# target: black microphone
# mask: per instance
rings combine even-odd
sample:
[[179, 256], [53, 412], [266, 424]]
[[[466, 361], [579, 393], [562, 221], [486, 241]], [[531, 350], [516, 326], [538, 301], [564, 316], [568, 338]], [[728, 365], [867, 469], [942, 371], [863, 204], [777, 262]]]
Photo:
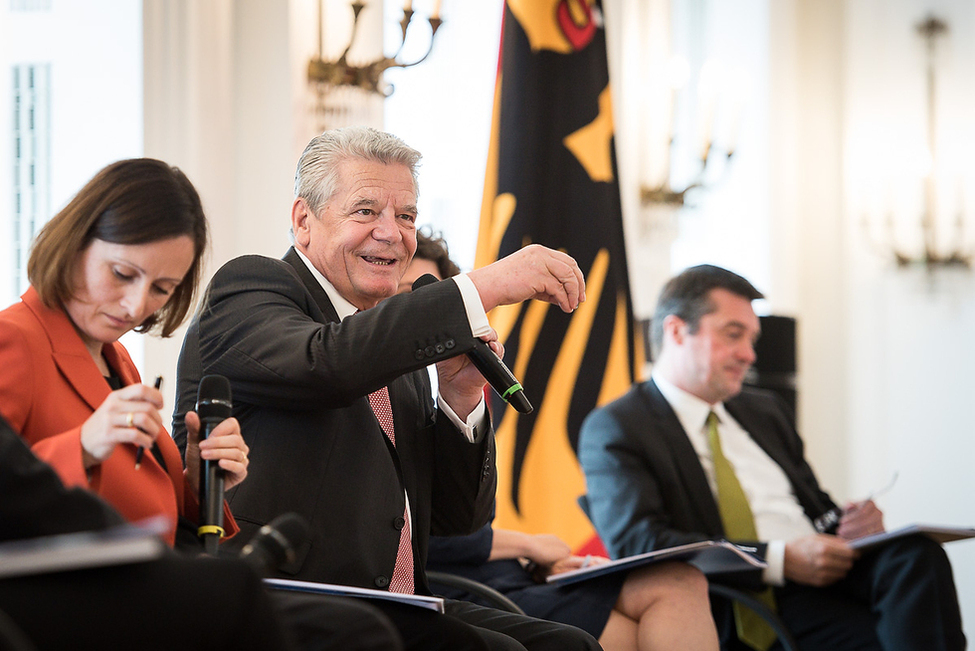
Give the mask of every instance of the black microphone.
[[296, 559], [296, 550], [310, 535], [310, 527], [306, 520], [296, 513], [285, 513], [262, 527], [241, 550], [240, 558], [245, 560], [262, 576], [268, 576], [287, 563], [293, 563]]
[[[533, 409], [525, 394], [522, 386], [503, 362], [487, 343], [479, 338], [474, 338], [474, 348], [467, 353], [471, 361], [489, 383], [501, 397], [518, 411], [527, 414], [531, 413]], [[412, 290], [437, 282], [436, 277], [431, 274], [424, 274], [415, 280], [412, 286]]]
[[[219, 540], [225, 533], [223, 526], [224, 474], [217, 461], [201, 460], [199, 488], [200, 522], [197, 534], [203, 541], [206, 553], [216, 556]], [[218, 375], [207, 375], [202, 378], [199, 385], [197, 402], [195, 409], [200, 419], [200, 441], [205, 440], [220, 423], [231, 416], [232, 408], [231, 389], [230, 384], [226, 377]]]

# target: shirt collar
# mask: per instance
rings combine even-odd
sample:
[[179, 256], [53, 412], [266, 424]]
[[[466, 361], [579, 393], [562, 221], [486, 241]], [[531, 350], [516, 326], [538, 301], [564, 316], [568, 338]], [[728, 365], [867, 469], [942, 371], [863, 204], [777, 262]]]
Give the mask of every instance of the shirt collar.
[[722, 402], [712, 405], [698, 397], [676, 386], [664, 378], [659, 373], [653, 372], [652, 379], [677, 416], [680, 421], [687, 431], [700, 431], [705, 425], [710, 412], [714, 411], [720, 422], [728, 422], [729, 416]]
[[357, 312], [358, 308], [342, 297], [337, 290], [301, 251], [295, 248], [296, 253], [322, 287], [328, 296], [340, 319], [343, 320], [347, 317]]

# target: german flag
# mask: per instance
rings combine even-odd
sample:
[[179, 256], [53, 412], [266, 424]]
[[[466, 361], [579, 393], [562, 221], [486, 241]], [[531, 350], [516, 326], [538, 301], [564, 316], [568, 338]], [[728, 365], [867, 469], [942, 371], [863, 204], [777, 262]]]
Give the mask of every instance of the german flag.
[[614, 126], [603, 21], [599, 0], [506, 0], [492, 126], [475, 266], [480, 267], [534, 242], [565, 251], [577, 260], [587, 279], [587, 300], [574, 314], [564, 314], [558, 307], [536, 301], [494, 309], [488, 316], [505, 347], [505, 361], [524, 386], [527, 397], [537, 409], [530, 415], [519, 414], [493, 394], [500, 477], [496, 526], [531, 533], [555, 533], [579, 553], [600, 550], [598, 538], [575, 499], [585, 492], [584, 478], [576, 457], [580, 424], [591, 410], [621, 395], [636, 379], [642, 363], [642, 344], [633, 324], [615, 157]]

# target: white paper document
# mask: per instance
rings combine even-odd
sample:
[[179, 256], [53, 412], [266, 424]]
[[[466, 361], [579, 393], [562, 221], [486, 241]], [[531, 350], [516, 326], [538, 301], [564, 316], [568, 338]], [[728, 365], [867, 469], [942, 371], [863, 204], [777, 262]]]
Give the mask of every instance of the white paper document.
[[920, 534], [925, 535], [942, 544], [948, 542], [975, 537], [975, 528], [963, 527], [946, 527], [934, 525], [912, 524], [896, 529], [855, 539], [849, 542], [850, 547], [856, 549], [868, 549], [895, 539], [909, 535]]
[[765, 568], [767, 564], [753, 553], [755, 549], [736, 545], [726, 541], [702, 541], [658, 550], [548, 576], [546, 581], [552, 583], [567, 584], [621, 571], [628, 571], [634, 568], [665, 561], [683, 561], [695, 566], [705, 574], [710, 575]]
[[263, 580], [270, 588], [330, 595], [393, 601], [431, 610], [440, 613], [444, 612], [444, 599], [437, 597], [397, 593], [351, 586], [292, 580], [267, 578]]

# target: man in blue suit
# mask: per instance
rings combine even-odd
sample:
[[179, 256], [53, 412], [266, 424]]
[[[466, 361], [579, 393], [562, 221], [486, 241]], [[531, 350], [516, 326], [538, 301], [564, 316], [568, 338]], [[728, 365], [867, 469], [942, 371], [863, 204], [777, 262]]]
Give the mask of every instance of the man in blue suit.
[[[756, 547], [769, 568], [739, 577], [743, 586], [762, 591], [772, 585], [774, 605], [804, 649], [956, 650], [966, 648], [951, 569], [942, 547], [922, 536], [903, 538], [860, 555], [847, 541], [883, 530], [882, 514], [871, 500], [846, 506], [835, 535], [817, 533], [812, 521], [837, 505], [821, 488], [803, 453], [803, 445], [787, 407], [770, 393], [741, 387], [746, 373], [755, 360], [754, 345], [761, 331], [751, 302], [763, 296], [743, 277], [716, 266], [702, 265], [685, 270], [665, 285], [654, 314], [652, 338], [657, 355], [651, 380], [635, 386], [622, 398], [590, 414], [580, 432], [580, 459], [586, 475], [591, 518], [612, 555], [625, 556], [700, 540], [729, 538]], [[729, 516], [719, 507], [731, 501], [726, 487], [729, 467], [744, 498], [736, 516], [747, 511], [754, 536], [739, 540], [729, 533]], [[726, 648], [739, 648], [729, 604], [715, 600], [715, 614]]]

